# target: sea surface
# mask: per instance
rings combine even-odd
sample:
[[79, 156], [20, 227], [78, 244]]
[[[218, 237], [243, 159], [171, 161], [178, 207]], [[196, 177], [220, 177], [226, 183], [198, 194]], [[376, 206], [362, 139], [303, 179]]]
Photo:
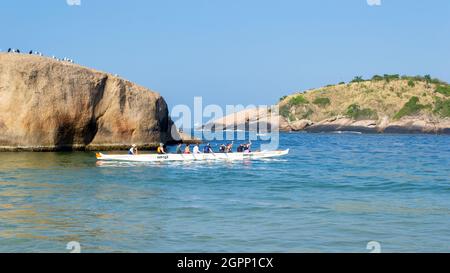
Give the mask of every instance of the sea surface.
[[47, 153], [0, 153], [0, 252], [70, 252], [66, 248], [70, 241], [78, 241], [83, 252], [369, 252], [366, 245], [372, 241], [378, 242], [382, 252], [450, 252], [450, 137], [429, 135], [379, 135], [283, 133], [280, 137], [281, 148], [291, 148], [291, 153], [283, 158], [258, 161], [167, 163], [97, 163], [94, 153], [85, 152]]

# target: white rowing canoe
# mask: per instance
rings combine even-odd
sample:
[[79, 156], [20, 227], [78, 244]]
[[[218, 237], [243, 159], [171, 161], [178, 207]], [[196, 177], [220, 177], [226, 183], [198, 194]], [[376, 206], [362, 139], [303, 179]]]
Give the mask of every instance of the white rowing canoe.
[[289, 149], [281, 151], [266, 151], [246, 153], [215, 153], [187, 154], [152, 154], [130, 155], [108, 155], [100, 153], [96, 154], [97, 159], [103, 161], [123, 161], [146, 162], [153, 162], [176, 161], [196, 161], [219, 160], [236, 160], [257, 159], [277, 157], [283, 156], [289, 154]]

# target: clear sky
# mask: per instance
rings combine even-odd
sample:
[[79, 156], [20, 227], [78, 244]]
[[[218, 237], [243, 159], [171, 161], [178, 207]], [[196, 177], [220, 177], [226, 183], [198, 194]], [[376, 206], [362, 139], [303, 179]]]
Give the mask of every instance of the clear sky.
[[180, 0], [121, 0], [81, 0], [81, 5], [68, 5], [66, 0], [13, 0], [1, 1], [0, 8], [0, 48], [4, 50], [11, 47], [27, 50], [34, 49], [49, 55], [73, 58], [77, 63], [119, 75], [159, 92], [164, 96], [171, 107], [177, 104], [192, 104], [194, 96], [203, 96], [205, 103], [226, 104], [272, 104], [284, 95], [309, 88], [350, 80], [358, 74], [367, 77], [377, 74], [391, 73], [413, 75], [426, 73], [450, 82], [450, 0], [381, 0], [381, 6], [369, 6], [367, 0]]

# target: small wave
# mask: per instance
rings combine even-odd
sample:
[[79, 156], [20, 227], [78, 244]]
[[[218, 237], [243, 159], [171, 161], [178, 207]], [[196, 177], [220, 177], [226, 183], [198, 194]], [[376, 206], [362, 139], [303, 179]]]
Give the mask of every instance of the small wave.
[[[333, 131], [329, 133], [336, 134], [356, 134], [360, 135], [364, 133], [356, 131], [355, 131]], [[324, 133], [326, 133], [325, 131]]]

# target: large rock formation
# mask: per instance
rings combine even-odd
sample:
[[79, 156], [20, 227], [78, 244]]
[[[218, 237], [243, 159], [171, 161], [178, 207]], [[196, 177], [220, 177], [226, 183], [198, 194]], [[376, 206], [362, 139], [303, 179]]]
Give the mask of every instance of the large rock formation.
[[176, 141], [177, 133], [172, 138], [171, 131], [173, 124], [168, 114], [168, 108], [165, 101], [159, 94], [115, 76], [69, 63], [38, 56], [19, 54], [0, 54], [0, 150], [28, 150], [41, 151], [64, 150], [90, 150], [121, 149], [135, 143], [142, 147], [153, 147], [159, 143]]

